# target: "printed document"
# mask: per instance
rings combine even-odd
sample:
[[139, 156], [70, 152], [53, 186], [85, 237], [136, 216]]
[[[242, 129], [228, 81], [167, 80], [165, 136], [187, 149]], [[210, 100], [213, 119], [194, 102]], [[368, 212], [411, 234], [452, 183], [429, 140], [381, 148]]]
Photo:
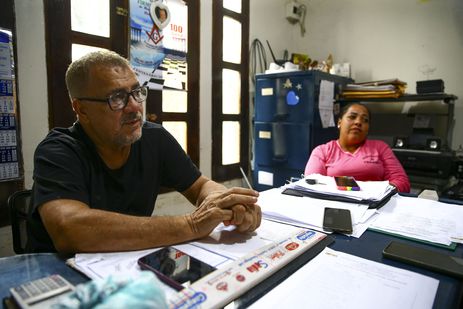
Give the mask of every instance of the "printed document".
[[235, 260], [244, 256], [281, 238], [291, 234], [300, 229], [300, 228], [290, 225], [278, 223], [267, 220], [262, 220], [259, 228], [252, 233], [248, 234], [234, 232], [235, 226], [228, 226], [220, 225], [207, 237], [194, 242], [190, 243], [192, 245], [227, 258], [231, 260]]
[[448, 204], [426, 199], [407, 197], [396, 195], [382, 208], [378, 210], [379, 214], [376, 219], [370, 226], [370, 228], [386, 232], [449, 246], [453, 242], [460, 242], [463, 237], [463, 207], [459, 205]]
[[368, 309], [372, 308], [379, 309], [401, 308], [406, 309], [421, 309], [432, 308], [439, 283], [438, 280], [413, 272], [397, 268], [326, 248], [325, 250], [252, 305], [249, 308], [300, 308], [302, 303], [307, 308], [327, 308], [340, 309], [345, 308]]
[[[237, 259], [285, 237], [300, 229], [293, 226], [274, 222], [266, 220], [262, 220], [261, 225], [254, 233], [249, 234], [234, 232], [234, 226], [226, 227], [220, 224], [207, 238], [186, 244], [176, 245], [173, 247], [217, 268], [220, 268]], [[141, 270], [137, 263], [138, 259], [152, 252], [159, 250], [161, 248], [154, 248], [145, 250], [124, 252], [100, 253], [88, 253], [76, 254], [74, 258], [68, 260], [67, 264], [77, 269], [92, 279], [105, 278], [112, 274], [121, 274], [135, 277], [139, 274]]]
[[333, 112], [334, 90], [335, 83], [327, 80], [323, 80], [320, 82], [319, 105], [319, 113], [323, 129], [324, 128], [333, 127], [335, 126]]

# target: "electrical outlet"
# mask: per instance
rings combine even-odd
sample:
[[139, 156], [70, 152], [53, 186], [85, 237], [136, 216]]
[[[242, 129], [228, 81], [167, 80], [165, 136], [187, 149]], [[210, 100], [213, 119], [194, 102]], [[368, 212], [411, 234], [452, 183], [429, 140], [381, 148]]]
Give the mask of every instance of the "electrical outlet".
[[298, 3], [294, 1], [290, 1], [292, 2], [287, 3], [286, 8], [286, 17], [289, 22], [294, 23], [299, 22], [301, 17], [301, 16]]

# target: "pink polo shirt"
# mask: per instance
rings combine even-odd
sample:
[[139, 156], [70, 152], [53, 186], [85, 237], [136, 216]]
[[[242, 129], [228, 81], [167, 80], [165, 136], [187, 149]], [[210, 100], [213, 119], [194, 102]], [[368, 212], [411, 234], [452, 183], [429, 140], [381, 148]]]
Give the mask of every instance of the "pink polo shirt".
[[334, 176], [353, 176], [356, 180], [365, 181], [382, 181], [387, 180], [397, 188], [399, 192], [410, 192], [410, 186], [409, 179], [400, 163], [390, 148], [385, 142], [378, 140], [366, 140], [364, 144], [357, 149], [353, 154], [343, 150], [336, 139], [325, 144], [316, 147], [312, 152], [305, 169], [305, 175], [316, 173], [323, 175]]

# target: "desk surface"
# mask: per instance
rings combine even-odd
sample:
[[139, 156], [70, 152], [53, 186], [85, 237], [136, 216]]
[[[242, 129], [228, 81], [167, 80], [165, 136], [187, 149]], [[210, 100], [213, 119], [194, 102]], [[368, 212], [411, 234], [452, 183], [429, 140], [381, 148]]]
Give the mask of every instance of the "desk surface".
[[[463, 257], [463, 248], [461, 245], [454, 251], [398, 238], [380, 233], [371, 231], [367, 231], [358, 239], [340, 235], [333, 234], [334, 242], [329, 245], [332, 249], [355, 255], [361, 257], [393, 266], [409, 270], [438, 279], [440, 281], [433, 308], [460, 308], [460, 302], [463, 285], [458, 279], [388, 259], [382, 258], [382, 250], [388, 245], [391, 240], [398, 240], [418, 246], [429, 248], [455, 256]], [[60, 274], [74, 284], [78, 284], [87, 281], [87, 278], [64, 263], [64, 259], [55, 254], [27, 254], [3, 258], [0, 258], [0, 297], [3, 298], [9, 295], [9, 288], [13, 286], [52, 274], [56, 273]], [[290, 264], [284, 268], [278, 278], [278, 272], [273, 276], [267, 279], [265, 286], [260, 288], [269, 289], [278, 284], [282, 280], [281, 276], [282, 272], [286, 277], [298, 269]], [[294, 263], [306, 262], [313, 257], [311, 254], [305, 254]], [[257, 294], [261, 295], [265, 292], [261, 290], [259, 291], [253, 291], [247, 294]], [[247, 300], [242, 303], [249, 305], [252, 301]], [[238, 300], [237, 305], [241, 304]]]

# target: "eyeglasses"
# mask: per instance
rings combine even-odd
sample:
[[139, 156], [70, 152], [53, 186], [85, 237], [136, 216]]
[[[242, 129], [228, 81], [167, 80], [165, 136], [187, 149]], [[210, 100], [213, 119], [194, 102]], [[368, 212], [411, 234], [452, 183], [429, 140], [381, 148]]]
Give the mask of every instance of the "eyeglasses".
[[132, 96], [136, 102], [141, 103], [145, 101], [148, 95], [148, 90], [147, 81], [141, 86], [136, 88], [129, 92], [121, 91], [111, 94], [108, 98], [104, 99], [97, 98], [81, 97], [75, 99], [81, 100], [101, 102], [107, 102], [111, 110], [116, 111], [124, 109], [128, 105], [129, 96]]

